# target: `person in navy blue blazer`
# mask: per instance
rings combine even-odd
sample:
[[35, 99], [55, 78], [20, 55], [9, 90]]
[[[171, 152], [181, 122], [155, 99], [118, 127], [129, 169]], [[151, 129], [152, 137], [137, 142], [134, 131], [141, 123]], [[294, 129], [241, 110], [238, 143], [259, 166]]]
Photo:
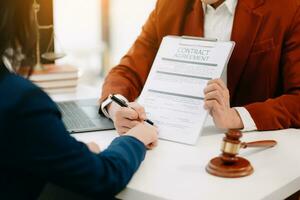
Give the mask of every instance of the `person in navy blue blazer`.
[[0, 158], [0, 199], [37, 199], [46, 183], [52, 183], [80, 194], [97, 199], [111, 199], [126, 186], [144, 158], [147, 147], [151, 148], [157, 141], [157, 131], [155, 127], [141, 123], [124, 135], [115, 139], [107, 149], [100, 153], [94, 145], [89, 146], [74, 139], [66, 130], [61, 120], [61, 115], [55, 104], [47, 95], [29, 81], [15, 74], [15, 65], [23, 59], [22, 53], [26, 54], [32, 45], [30, 35], [32, 35], [30, 31], [32, 26], [30, 10], [31, 10], [32, 0], [1, 0], [0, 5]]

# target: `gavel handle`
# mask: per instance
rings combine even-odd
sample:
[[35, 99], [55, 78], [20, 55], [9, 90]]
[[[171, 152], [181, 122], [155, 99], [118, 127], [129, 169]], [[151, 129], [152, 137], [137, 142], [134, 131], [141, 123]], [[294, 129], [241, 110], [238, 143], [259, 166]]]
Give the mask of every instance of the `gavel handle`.
[[247, 143], [243, 142], [242, 144], [241, 142], [241, 148], [256, 147], [264, 148], [268, 148], [273, 147], [277, 145], [277, 142], [274, 140], [261, 140], [263, 141], [258, 141]]

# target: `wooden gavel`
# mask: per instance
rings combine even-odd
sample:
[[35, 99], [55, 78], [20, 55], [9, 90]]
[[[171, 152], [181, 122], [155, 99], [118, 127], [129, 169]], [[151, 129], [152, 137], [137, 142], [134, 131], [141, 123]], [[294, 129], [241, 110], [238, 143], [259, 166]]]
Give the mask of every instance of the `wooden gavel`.
[[223, 140], [221, 147], [222, 154], [220, 156], [212, 159], [205, 169], [210, 173], [216, 176], [233, 178], [246, 176], [253, 173], [253, 168], [248, 160], [244, 158], [238, 156], [240, 149], [250, 148], [254, 147], [263, 148], [268, 148], [276, 146], [277, 142], [273, 140], [266, 140], [251, 142], [249, 143], [241, 142], [240, 139], [242, 135], [241, 131], [237, 130], [229, 130]]

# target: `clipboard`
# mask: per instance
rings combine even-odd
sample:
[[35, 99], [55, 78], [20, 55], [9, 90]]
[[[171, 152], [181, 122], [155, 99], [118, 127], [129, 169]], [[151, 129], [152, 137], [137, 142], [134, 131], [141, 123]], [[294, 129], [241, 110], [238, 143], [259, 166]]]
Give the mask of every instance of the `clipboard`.
[[162, 42], [155, 59], [143, 90], [139, 98], [139, 103], [144, 106], [148, 117], [153, 120], [159, 130], [159, 137], [162, 139], [192, 145], [196, 144], [208, 115], [207, 111], [203, 109], [204, 101], [204, 89], [208, 81], [216, 78], [220, 78], [223, 71], [227, 65], [235, 45], [233, 41], [225, 42], [219, 41], [215, 39], [189, 36], [175, 36], [171, 35], [163, 38]]

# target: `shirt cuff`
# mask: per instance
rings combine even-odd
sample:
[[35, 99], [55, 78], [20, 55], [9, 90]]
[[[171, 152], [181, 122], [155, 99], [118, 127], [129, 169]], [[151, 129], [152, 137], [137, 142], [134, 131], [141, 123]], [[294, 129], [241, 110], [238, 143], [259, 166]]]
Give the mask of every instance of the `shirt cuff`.
[[242, 107], [235, 107], [234, 109], [237, 111], [240, 116], [244, 126], [244, 129], [240, 130], [244, 132], [253, 131], [257, 130], [257, 127], [253, 119], [250, 114], [247, 110], [246, 108]]
[[[111, 97], [110, 99], [109, 96], [106, 100], [105, 99], [101, 105], [101, 110], [104, 115], [108, 118], [111, 119], [111, 118], [108, 112], [107, 108], [108, 104], [109, 106], [111, 102], [112, 103]], [[120, 99], [128, 103], [128, 100], [123, 96], [119, 94], [116, 94], [115, 96]]]

